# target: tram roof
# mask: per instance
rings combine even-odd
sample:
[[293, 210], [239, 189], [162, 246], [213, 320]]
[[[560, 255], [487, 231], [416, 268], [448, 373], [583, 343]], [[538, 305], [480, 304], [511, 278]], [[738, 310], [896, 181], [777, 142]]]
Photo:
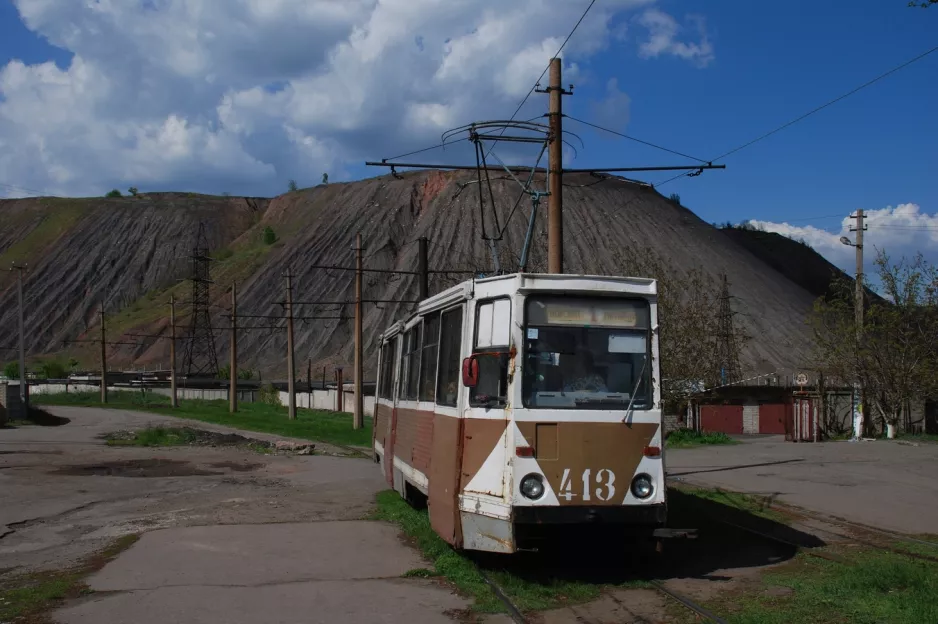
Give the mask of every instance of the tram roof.
[[[406, 317], [395, 322], [382, 333], [381, 339], [397, 333], [414, 317], [447, 307], [457, 302], [473, 298], [478, 290], [488, 291], [503, 290], [497, 287], [504, 282], [516, 282], [511, 291], [526, 294], [537, 292], [545, 292], [587, 294], [627, 294], [653, 297], [657, 295], [657, 281], [651, 278], [568, 274], [513, 273], [467, 280], [438, 293], [420, 302], [416, 310]], [[485, 297], [491, 296], [486, 292]]]

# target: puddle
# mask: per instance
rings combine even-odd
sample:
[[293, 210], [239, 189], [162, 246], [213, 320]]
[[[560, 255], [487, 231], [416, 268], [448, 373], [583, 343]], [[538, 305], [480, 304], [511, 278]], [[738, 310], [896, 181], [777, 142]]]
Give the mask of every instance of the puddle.
[[71, 476], [111, 476], [144, 478], [221, 475], [225, 473], [199, 469], [187, 461], [160, 459], [144, 459], [107, 462], [91, 464], [64, 466], [48, 473]]
[[208, 464], [214, 468], [225, 468], [233, 471], [242, 472], [246, 472], [258, 469], [265, 464], [244, 462], [241, 463], [230, 461], [225, 462], [219, 462]]

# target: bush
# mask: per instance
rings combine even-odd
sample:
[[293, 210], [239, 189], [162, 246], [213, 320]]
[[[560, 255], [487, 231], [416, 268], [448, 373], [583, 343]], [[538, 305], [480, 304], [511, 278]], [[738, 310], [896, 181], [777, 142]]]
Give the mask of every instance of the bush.
[[675, 203], [679, 205], [681, 204], [681, 200], [680, 195], [676, 193], [672, 193], [669, 197], [670, 200]]
[[56, 359], [51, 359], [47, 360], [42, 360], [38, 362], [34, 370], [40, 378], [51, 379], [64, 379], [68, 377], [68, 371], [66, 365], [62, 362]]
[[276, 235], [274, 231], [270, 226], [266, 226], [263, 231], [263, 240], [264, 244], [270, 245], [274, 243], [277, 239]]
[[3, 370], [6, 377], [10, 379], [19, 379], [19, 363], [15, 361], [14, 362], [10, 362], [5, 365]]
[[705, 445], [721, 445], [734, 444], [737, 442], [722, 432], [699, 432], [695, 430], [687, 428], [681, 428], [673, 431], [666, 436], [666, 446], [673, 447]]
[[294, 192], [298, 190], [298, 187], [296, 181], [291, 179], [288, 184], [288, 189], [290, 192]]
[[105, 197], [111, 198], [118, 197], [122, 197], [122, 195], [120, 191], [116, 189], [113, 189], [107, 193]]
[[260, 386], [258, 393], [260, 401], [262, 403], [274, 406], [281, 406], [280, 395], [278, 390], [270, 383], [267, 383]]
[[243, 369], [238, 371], [238, 379], [243, 380], [250, 380], [254, 377], [252, 369]]

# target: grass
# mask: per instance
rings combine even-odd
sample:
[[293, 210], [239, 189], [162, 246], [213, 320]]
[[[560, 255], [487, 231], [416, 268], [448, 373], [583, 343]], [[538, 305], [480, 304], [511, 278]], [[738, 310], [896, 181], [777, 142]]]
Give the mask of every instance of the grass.
[[151, 427], [133, 433], [132, 437], [108, 438], [106, 442], [109, 446], [129, 446], [156, 447], [189, 445], [197, 439], [197, 435], [193, 430], [185, 428]]
[[117, 539], [105, 549], [87, 558], [75, 566], [65, 570], [36, 572], [21, 574], [6, 574], [0, 578], [0, 622], [20, 622], [24, 624], [47, 622], [46, 613], [60, 605], [62, 601], [89, 593], [90, 590], [84, 582], [84, 578], [98, 570], [137, 541], [138, 535], [128, 535]]
[[370, 446], [372, 419], [366, 416], [363, 429], [353, 430], [351, 414], [315, 410], [297, 409], [297, 418], [291, 421], [287, 417], [287, 411], [285, 407], [260, 403], [239, 403], [239, 411], [233, 415], [228, 412], [228, 402], [224, 400], [209, 401], [180, 399], [178, 408], [171, 409], [169, 397], [152, 393], [122, 392], [109, 392], [107, 406], [100, 405], [98, 392], [36, 395], [32, 401], [46, 405], [63, 405], [137, 410], [228, 426], [249, 431], [261, 432], [342, 445]]
[[[938, 590], [938, 564], [916, 560], [900, 555], [867, 549], [840, 547], [831, 551], [847, 560], [847, 565], [800, 554], [790, 562], [763, 576], [762, 585], [755, 593], [750, 592], [730, 598], [723, 596], [715, 607], [732, 604], [736, 607], [730, 621], [741, 624], [780, 624], [792, 622], [810, 622], [818, 624], [877, 624], [881, 623], [916, 624], [938, 621], [938, 602], [934, 598]], [[790, 588], [791, 594], [784, 596], [770, 596], [764, 591], [772, 587]]]
[[[469, 557], [456, 551], [432, 530], [427, 513], [416, 509], [403, 500], [397, 492], [390, 490], [379, 493], [377, 497], [377, 509], [372, 518], [397, 524], [432, 565], [432, 569], [418, 569], [409, 571], [405, 576], [441, 577], [462, 593], [475, 599], [473, 610], [480, 612], [504, 612], [505, 608], [485, 580], [476, 561]], [[523, 613], [585, 602], [598, 598], [602, 591], [611, 584], [555, 579], [540, 581], [530, 580], [501, 567], [498, 569], [486, 569], [486, 574]], [[502, 559], [503, 563], [508, 564], [508, 560]]]
[[666, 439], [666, 447], [671, 448], [689, 448], [706, 445], [727, 445], [738, 444], [739, 442], [730, 438], [727, 434], [720, 432], [700, 432], [690, 429], [678, 429], [670, 433]]
[[66, 201], [47, 199], [43, 199], [43, 206], [44, 213], [39, 222], [25, 237], [9, 246], [0, 256], [0, 266], [8, 267], [12, 262], [34, 264], [36, 258], [47, 252], [49, 247], [72, 228], [85, 211], [81, 203], [70, 200]]
[[[770, 507], [771, 501], [764, 497], [728, 491], [720, 488], [709, 488], [681, 485], [669, 485], [669, 490], [676, 490], [703, 500], [721, 504], [749, 514], [777, 522], [786, 524], [792, 521], [790, 517]], [[671, 516], [682, 510], [668, 509]]]

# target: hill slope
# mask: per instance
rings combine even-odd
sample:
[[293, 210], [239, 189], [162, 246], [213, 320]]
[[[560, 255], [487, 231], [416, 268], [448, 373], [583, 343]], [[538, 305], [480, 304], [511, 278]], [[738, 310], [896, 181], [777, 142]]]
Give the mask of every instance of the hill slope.
[[[431, 269], [479, 271], [493, 268], [488, 243], [481, 239], [478, 188], [469, 172], [413, 172], [305, 189], [268, 200], [159, 194], [137, 199], [37, 200], [0, 200], [0, 262], [30, 257], [32, 269], [27, 279], [29, 343], [31, 353], [61, 351], [63, 338], [96, 337], [94, 313], [103, 300], [109, 315], [109, 339], [133, 342], [134, 346], [112, 346], [109, 357], [114, 363], [168, 363], [168, 341], [128, 336], [127, 332], [151, 335], [167, 333], [169, 294], [188, 301], [188, 285], [175, 283], [188, 275], [187, 260], [199, 219], [206, 222], [216, 262], [213, 271], [216, 327], [224, 327], [229, 284], [238, 283], [238, 315], [282, 315], [286, 269], [294, 273], [294, 301], [351, 301], [354, 275], [347, 271], [313, 268], [317, 265], [352, 267], [355, 233], [362, 232], [366, 269], [414, 271], [419, 236], [429, 237]], [[724, 271], [729, 275], [737, 319], [752, 338], [743, 354], [744, 371], [755, 374], [798, 367], [808, 355], [809, 337], [804, 320], [816, 296], [733, 236], [712, 226], [648, 188], [617, 179], [602, 181], [585, 174], [564, 179], [565, 271], [596, 274], [622, 274], [622, 248], [651, 249], [680, 268], [700, 267], [715, 279]], [[351, 362], [352, 321], [339, 319], [312, 319], [296, 323], [296, 361], [312, 360], [317, 367]], [[282, 319], [245, 319], [244, 326], [263, 327], [239, 334], [239, 353], [243, 365], [261, 369], [266, 376], [284, 376], [285, 333]], [[407, 314], [409, 303], [366, 304], [364, 326], [367, 371], [374, 371], [376, 337], [395, 319]], [[416, 299], [416, 276], [375, 273], [365, 276], [366, 299]], [[515, 270], [531, 204], [525, 199], [508, 223], [499, 254], [504, 269]], [[7, 288], [0, 299], [0, 346], [15, 345], [15, 289]], [[529, 271], [546, 268], [546, 204], [538, 213]], [[508, 178], [493, 182], [500, 221], [504, 224], [518, 195], [518, 186]], [[296, 316], [351, 316], [352, 306], [297, 304]], [[433, 274], [431, 293], [466, 278], [468, 274]], [[228, 332], [216, 331], [219, 359], [227, 358]], [[261, 230], [270, 226], [280, 239], [273, 246], [261, 243]], [[94, 363], [93, 349], [83, 355]]]

